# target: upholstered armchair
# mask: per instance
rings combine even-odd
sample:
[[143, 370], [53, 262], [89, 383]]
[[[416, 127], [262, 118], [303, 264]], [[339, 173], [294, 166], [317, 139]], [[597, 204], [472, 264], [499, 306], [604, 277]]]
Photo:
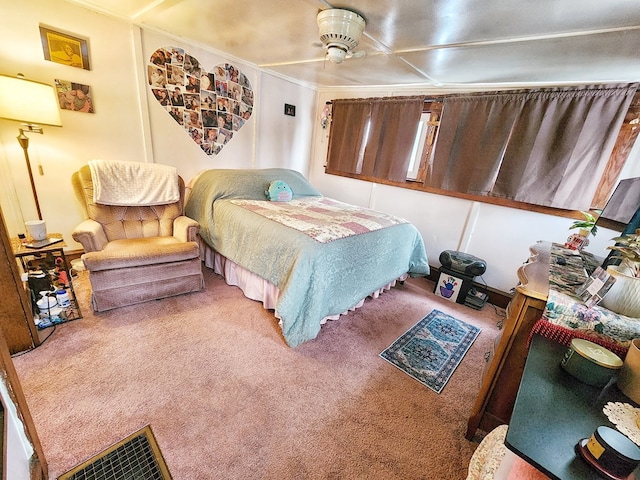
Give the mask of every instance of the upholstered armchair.
[[[94, 166], [85, 165], [72, 175], [72, 182], [77, 196], [81, 201], [87, 218], [73, 230], [72, 237], [84, 247], [83, 262], [88, 271], [92, 289], [91, 304], [94, 311], [103, 311], [119, 307], [201, 290], [204, 286], [199, 248], [195, 238], [200, 226], [197, 222], [183, 215], [185, 186], [181, 177], [175, 175], [177, 201], [166, 204], [140, 205], [115, 205], [98, 203], [94, 198], [94, 181], [91, 173], [97, 174]], [[146, 168], [137, 163], [136, 167]]]

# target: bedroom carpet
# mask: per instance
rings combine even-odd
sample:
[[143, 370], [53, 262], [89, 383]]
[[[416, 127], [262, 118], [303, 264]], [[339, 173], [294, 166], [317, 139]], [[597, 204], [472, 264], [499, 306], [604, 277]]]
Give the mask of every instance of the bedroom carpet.
[[[365, 303], [363, 307], [323, 326], [317, 338], [294, 349], [286, 347], [274, 315], [259, 303], [246, 299], [238, 288], [226, 285], [222, 278], [204, 268], [206, 286], [203, 291], [96, 314], [90, 310], [88, 272], [82, 272], [75, 283], [84, 318], [58, 326], [43, 346], [13, 358], [53, 479], [149, 423], [174, 480], [213, 479], [397, 479], [461, 480], [466, 477], [469, 460], [478, 443], [464, 439], [467, 420], [480, 386], [484, 358], [498, 332], [496, 325], [505, 313], [487, 304], [480, 312], [432, 295], [433, 284], [424, 279], [412, 279]], [[483, 329], [440, 395], [428, 389], [380, 358], [379, 353], [434, 308]]]
[[440, 393], [472, 344], [482, 329], [468, 324], [438, 310], [432, 310], [428, 315], [413, 326], [379, 355], [402, 371], [434, 391]]

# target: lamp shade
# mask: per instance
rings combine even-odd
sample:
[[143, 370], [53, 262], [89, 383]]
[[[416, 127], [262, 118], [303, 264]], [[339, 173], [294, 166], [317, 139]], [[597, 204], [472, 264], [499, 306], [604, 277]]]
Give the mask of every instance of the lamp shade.
[[51, 85], [14, 77], [0, 75], [0, 118], [19, 121], [24, 123], [41, 125], [62, 126], [57, 97], [54, 89]]

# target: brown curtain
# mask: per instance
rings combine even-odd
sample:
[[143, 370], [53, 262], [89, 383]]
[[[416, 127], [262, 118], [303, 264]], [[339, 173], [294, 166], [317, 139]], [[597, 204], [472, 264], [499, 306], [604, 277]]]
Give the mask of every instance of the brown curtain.
[[512, 96], [488, 94], [445, 98], [433, 161], [428, 167], [425, 182], [427, 186], [458, 192], [487, 196], [492, 191], [510, 135], [512, 125], [519, 112]]
[[331, 133], [328, 152], [327, 173], [342, 172], [401, 182], [405, 181], [411, 153], [424, 103], [424, 97], [400, 97], [333, 100]]
[[435, 155], [425, 185], [466, 193], [494, 196], [535, 204], [560, 208], [584, 210], [588, 209], [614, 145], [626, 112], [637, 88], [638, 84], [624, 84], [545, 89], [462, 96], [446, 98]]
[[327, 172], [341, 172], [357, 174], [361, 173], [361, 157], [359, 163], [359, 152], [365, 138], [365, 130], [368, 126], [371, 108], [369, 103], [358, 100], [333, 100], [332, 105], [332, 117], [327, 160]]

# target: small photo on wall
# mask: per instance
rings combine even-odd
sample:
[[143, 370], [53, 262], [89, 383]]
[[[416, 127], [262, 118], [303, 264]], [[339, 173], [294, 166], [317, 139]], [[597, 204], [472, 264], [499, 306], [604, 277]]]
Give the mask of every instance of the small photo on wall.
[[39, 27], [45, 60], [57, 63], [87, 70], [90, 70], [88, 47], [87, 40], [41, 26]]
[[94, 107], [90, 89], [90, 86], [59, 79], [55, 79], [56, 90], [58, 97], [59, 105], [61, 109], [70, 110], [88, 113], [94, 113]]

